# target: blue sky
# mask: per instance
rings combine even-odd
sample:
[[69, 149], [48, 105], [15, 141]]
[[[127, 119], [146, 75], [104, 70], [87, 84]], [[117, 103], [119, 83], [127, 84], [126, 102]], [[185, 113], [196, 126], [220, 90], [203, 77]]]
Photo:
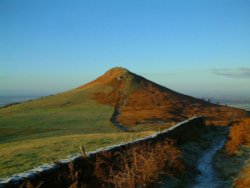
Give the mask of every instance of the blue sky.
[[0, 95], [24, 95], [28, 94], [43, 95], [64, 91], [76, 87], [92, 80], [114, 66], [122, 66], [136, 73], [177, 91], [191, 95], [229, 95], [250, 96], [250, 0], [244, 0], [148, 0], [33, 0], [0, 0]]

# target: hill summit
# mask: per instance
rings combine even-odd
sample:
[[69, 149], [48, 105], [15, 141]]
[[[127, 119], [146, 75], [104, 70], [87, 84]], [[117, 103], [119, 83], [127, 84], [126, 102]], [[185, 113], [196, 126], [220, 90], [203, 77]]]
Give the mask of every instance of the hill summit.
[[99, 77], [95, 80], [87, 84], [80, 87], [80, 89], [82, 89], [95, 86], [97, 85], [106, 84], [106, 85], [116, 79], [122, 78], [121, 77], [122, 75], [131, 74], [127, 69], [120, 67], [116, 67], [114, 68], [113, 68], [104, 73], [103, 75]]
[[76, 89], [77, 90], [85, 90], [92, 89], [93, 91], [91, 98], [101, 104], [109, 105], [114, 107], [114, 113], [111, 119], [114, 122], [118, 122], [123, 125], [129, 127], [135, 125], [166, 123], [180, 121], [195, 115], [203, 115], [207, 116], [212, 120], [226, 121], [233, 117], [245, 116], [245, 111], [240, 109], [232, 108], [214, 104], [182, 94], [176, 92], [172, 90], [157, 84], [131, 72], [124, 68], [120, 67], [116, 67], [111, 69], [95, 80]]

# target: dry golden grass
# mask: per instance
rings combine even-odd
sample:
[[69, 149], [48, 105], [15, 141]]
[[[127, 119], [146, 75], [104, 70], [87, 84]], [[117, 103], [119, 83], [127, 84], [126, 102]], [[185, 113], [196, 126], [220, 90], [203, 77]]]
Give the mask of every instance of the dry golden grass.
[[212, 120], [221, 121], [227, 121], [234, 117], [242, 117], [246, 116], [246, 111], [238, 109], [214, 104], [188, 96], [180, 94], [169, 89], [161, 86], [126, 70], [121, 68], [115, 68], [107, 72], [102, 76], [91, 82], [79, 88], [81, 90], [92, 88], [96, 88], [96, 91], [92, 97], [99, 103], [112, 106], [118, 109], [119, 113], [116, 118], [117, 121], [127, 126], [133, 126], [137, 124], [142, 124], [149, 121], [154, 122], [164, 121], [167, 122], [184, 120], [195, 115], [205, 115]]
[[227, 153], [231, 155], [231, 154], [235, 154], [242, 145], [246, 145], [250, 144], [250, 118], [249, 118], [241, 121], [237, 124], [232, 127], [231, 127], [230, 131], [229, 138], [225, 146]]
[[[228, 140], [226, 143], [225, 147], [227, 154], [232, 155], [236, 155], [241, 146], [246, 145], [244, 146], [249, 146], [250, 144], [250, 118], [249, 118], [241, 121], [237, 124], [232, 127], [231, 127]], [[239, 176], [238, 176], [234, 182], [234, 187], [241, 188], [245, 188], [250, 187], [250, 161], [248, 161], [240, 172]]]
[[117, 68], [113, 68], [108, 71], [103, 75], [92, 81], [76, 89], [79, 90], [89, 88], [97, 85], [101, 85], [106, 84], [113, 81], [115, 78], [122, 74], [126, 73], [127, 71], [126, 69], [119, 67], [115, 67]]
[[164, 141], [152, 144], [145, 143], [132, 148], [126, 149], [122, 152], [110, 153], [102, 153], [96, 157], [95, 170], [95, 174], [97, 178], [103, 182], [103, 186], [109, 186], [119, 188], [126, 187], [133, 188], [138, 186], [145, 187], [153, 183], [157, 182], [160, 175], [164, 174], [170, 176], [175, 172], [184, 169], [180, 161], [181, 152], [175, 147], [173, 141], [169, 140], [164, 140]]
[[240, 188], [246, 188], [250, 187], [250, 164], [244, 168], [241, 172], [240, 176], [236, 179], [235, 183], [235, 187]]

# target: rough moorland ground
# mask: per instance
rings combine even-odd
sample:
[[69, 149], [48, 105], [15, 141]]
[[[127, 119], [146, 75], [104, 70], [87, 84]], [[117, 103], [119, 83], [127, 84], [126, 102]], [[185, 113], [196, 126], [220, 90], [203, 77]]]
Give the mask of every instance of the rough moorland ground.
[[250, 187], [250, 119], [245, 119], [237, 123], [232, 127], [231, 127], [228, 139], [225, 146], [217, 155], [213, 163], [220, 173], [220, 176], [226, 181], [227, 181], [230, 186], [241, 188]]

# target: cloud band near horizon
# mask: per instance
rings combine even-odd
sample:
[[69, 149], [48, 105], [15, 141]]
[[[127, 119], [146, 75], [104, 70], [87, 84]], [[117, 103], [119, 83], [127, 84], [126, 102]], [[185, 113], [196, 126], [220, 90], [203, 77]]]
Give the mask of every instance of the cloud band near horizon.
[[250, 68], [249, 68], [243, 67], [245, 68], [229, 69], [212, 69], [211, 73], [215, 75], [217, 75], [231, 78], [238, 79], [249, 79], [250, 77]]

